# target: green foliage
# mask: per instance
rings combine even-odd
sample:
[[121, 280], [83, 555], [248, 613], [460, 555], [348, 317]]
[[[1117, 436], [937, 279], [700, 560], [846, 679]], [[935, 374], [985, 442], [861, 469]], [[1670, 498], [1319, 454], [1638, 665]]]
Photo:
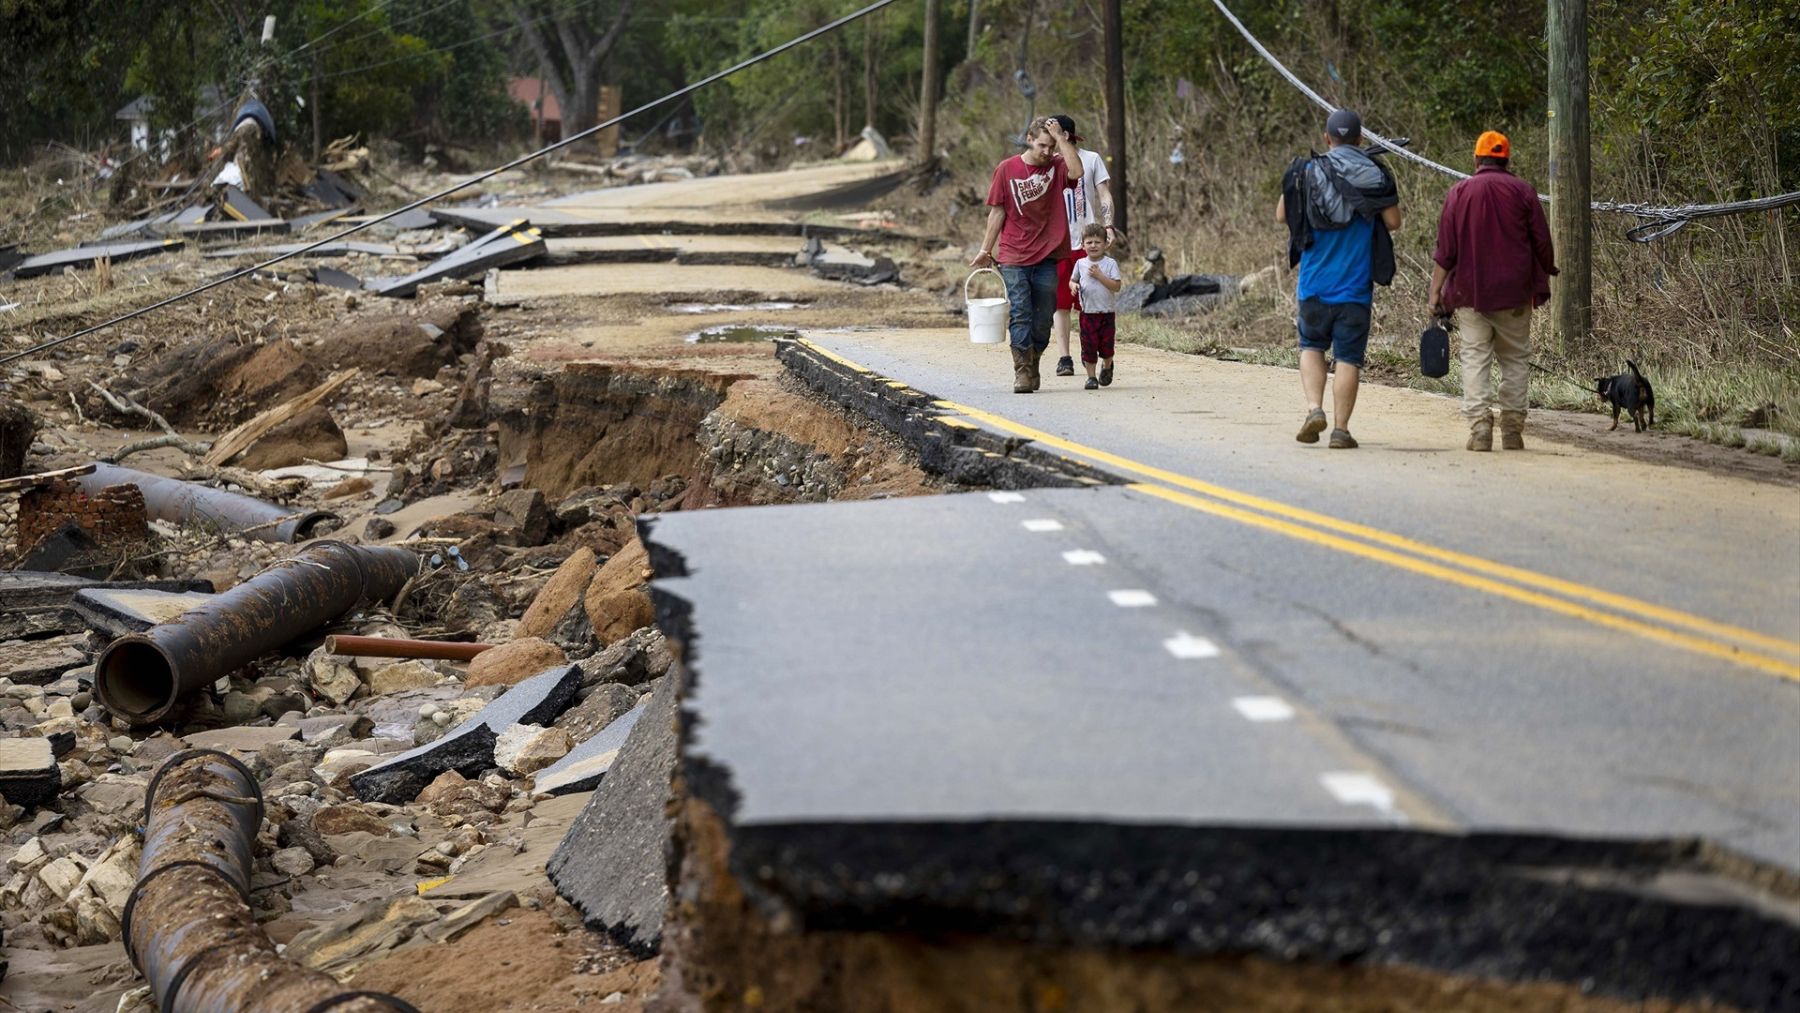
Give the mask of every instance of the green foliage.
[[1544, 39], [1546, 8], [1544, 0], [1498, 0], [1478, 4], [1455, 0], [1353, 0], [1345, 9], [1345, 18], [1354, 24], [1359, 50], [1377, 54], [1392, 66], [1393, 84], [1404, 89], [1432, 120], [1475, 133], [1489, 123], [1512, 121], [1541, 108], [1546, 73]]
[[1624, 134], [1643, 134], [1644, 155], [1663, 169], [1670, 158], [1703, 147], [1721, 147], [1728, 153], [1724, 161], [1738, 168], [1731, 182], [1743, 194], [1776, 186], [1793, 190], [1800, 181], [1800, 0], [1664, 0], [1648, 5], [1611, 0], [1598, 0], [1593, 16], [1612, 27], [1613, 46], [1597, 47], [1594, 62], [1596, 108]]

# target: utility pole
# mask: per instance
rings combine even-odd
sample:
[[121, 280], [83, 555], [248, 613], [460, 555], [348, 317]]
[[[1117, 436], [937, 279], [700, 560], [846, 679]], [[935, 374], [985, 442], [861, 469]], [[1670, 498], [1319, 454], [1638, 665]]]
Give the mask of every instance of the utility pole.
[[1559, 274], [1552, 281], [1551, 311], [1555, 341], [1564, 352], [1580, 349], [1587, 341], [1592, 327], [1591, 268], [1591, 163], [1590, 159], [1587, 0], [1548, 0], [1549, 188], [1551, 196], [1549, 222]]
[[916, 159], [921, 166], [930, 166], [935, 160], [935, 124], [939, 85], [938, 65], [939, 52], [938, 0], [925, 0], [924, 15], [923, 69], [921, 91], [921, 118], [916, 155]]
[[1122, 23], [1121, 0], [1104, 0], [1103, 9], [1104, 46], [1106, 66], [1105, 99], [1107, 122], [1107, 154], [1114, 208], [1113, 225], [1118, 232], [1126, 233], [1128, 229], [1126, 126], [1126, 113], [1122, 41]]

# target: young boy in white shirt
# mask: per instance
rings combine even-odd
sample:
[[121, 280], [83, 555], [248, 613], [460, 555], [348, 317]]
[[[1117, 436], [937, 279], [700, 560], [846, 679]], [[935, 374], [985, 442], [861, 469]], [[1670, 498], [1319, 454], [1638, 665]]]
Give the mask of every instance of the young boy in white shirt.
[[[1085, 389], [1094, 390], [1111, 384], [1114, 373], [1115, 331], [1114, 298], [1123, 285], [1119, 267], [1114, 258], [1104, 255], [1107, 247], [1106, 226], [1091, 222], [1082, 231], [1082, 246], [1086, 255], [1076, 262], [1070, 281], [1070, 292], [1077, 297], [1080, 310], [1080, 339], [1081, 359], [1088, 376]], [[1103, 363], [1096, 378], [1096, 362]]]

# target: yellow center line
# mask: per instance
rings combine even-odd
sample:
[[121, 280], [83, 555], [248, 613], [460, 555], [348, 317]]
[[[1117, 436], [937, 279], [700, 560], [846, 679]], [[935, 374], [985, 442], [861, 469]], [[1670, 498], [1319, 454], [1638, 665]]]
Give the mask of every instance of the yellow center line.
[[949, 401], [937, 401], [936, 405], [1008, 432], [1167, 484], [1366, 540], [1467, 569], [1699, 631], [1786, 654], [1800, 655], [1800, 644], [1620, 594], [1425, 543], [1404, 536], [1199, 480], [1066, 440], [979, 409]]
[[[936, 401], [934, 406], [1069, 454], [1211, 498], [1204, 498], [1143, 482], [1128, 487], [1171, 502], [1483, 592], [1799, 681], [1800, 663], [1747, 649], [1739, 644], [1756, 646], [1784, 655], [1800, 656], [1800, 644], [1624, 595], [1421, 542], [1408, 537], [1207, 482], [1071, 441], [974, 407], [950, 401]], [[801, 342], [811, 350], [847, 368], [872, 376], [874, 371], [808, 341]], [[1712, 639], [1650, 624], [1649, 619], [1711, 635]], [[1593, 604], [1632, 614], [1625, 617], [1597, 610]], [[1577, 600], [1569, 601], [1542, 592], [1553, 592]], [[1522, 588], [1489, 577], [1512, 581]]]
[[1300, 525], [1148, 483], [1134, 483], [1127, 488], [1188, 507], [1387, 564], [1412, 572], [1544, 609], [1750, 667], [1786, 678], [1800, 680], [1800, 665], [1785, 660], [1744, 650], [1734, 645], [1656, 626], [1635, 619], [1597, 610], [1584, 605], [1373, 546]]

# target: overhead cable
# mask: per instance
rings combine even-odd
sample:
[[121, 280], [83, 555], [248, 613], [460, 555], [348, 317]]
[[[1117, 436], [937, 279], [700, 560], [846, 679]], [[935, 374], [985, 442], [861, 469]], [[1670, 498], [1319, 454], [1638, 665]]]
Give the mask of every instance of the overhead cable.
[[[1734, 202], [1664, 206], [1605, 201], [1591, 202], [1591, 210], [1633, 216], [1646, 220], [1625, 232], [1632, 241], [1646, 243], [1679, 230], [1694, 219], [1778, 208], [1800, 203], [1800, 190], [1789, 193]], [[1214, 5], [1266, 62], [1301, 93], [1329, 113], [1339, 108], [1320, 95], [1292, 72], [1262, 44], [1221, 0], [1213, 0]], [[1362, 135], [1376, 145], [1405, 159], [1458, 179], [1467, 179], [1470, 175], [1432, 160], [1384, 138], [1365, 128]], [[1550, 196], [1540, 193], [1539, 200], [1548, 204]]]
[[772, 48], [605, 121], [402, 206], [259, 263], [228, 274], [163, 299], [80, 330], [0, 358], [0, 366], [50, 349], [190, 298], [360, 232], [376, 224], [451, 195], [578, 142], [651, 109], [683, 97], [890, 6], [899, 0], [876, 0], [862, 8]]

